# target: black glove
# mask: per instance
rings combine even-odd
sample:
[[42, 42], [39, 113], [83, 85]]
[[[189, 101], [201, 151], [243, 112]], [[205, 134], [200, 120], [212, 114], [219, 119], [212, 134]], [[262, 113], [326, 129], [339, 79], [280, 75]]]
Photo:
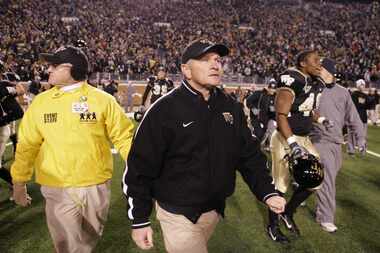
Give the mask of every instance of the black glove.
[[299, 145], [295, 142], [294, 142], [289, 145], [289, 146], [291, 149], [291, 151], [290, 156], [294, 158], [294, 159], [298, 159], [304, 157], [306, 157], [309, 153], [305, 148]]

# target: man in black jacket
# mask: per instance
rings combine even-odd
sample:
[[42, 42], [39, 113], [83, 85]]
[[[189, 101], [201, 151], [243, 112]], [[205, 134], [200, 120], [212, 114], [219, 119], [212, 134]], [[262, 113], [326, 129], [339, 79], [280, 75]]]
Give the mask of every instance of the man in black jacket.
[[274, 212], [279, 213], [284, 210], [285, 200], [275, 190], [266, 163], [266, 159], [259, 147], [259, 143], [252, 138], [241, 105], [219, 89], [222, 73], [221, 57], [228, 55], [229, 50], [225, 45], [216, 44], [203, 40], [198, 40], [189, 45], [183, 53], [181, 69], [185, 78], [180, 86], [158, 100], [154, 104], [146, 113], [135, 135], [123, 179], [123, 192], [127, 195], [129, 205], [128, 216], [132, 222], [132, 238], [141, 249], [149, 249], [153, 247], [152, 232], [149, 219], [153, 206], [153, 199], [156, 200], [157, 218], [160, 222], [167, 251], [172, 253], [179, 252], [207, 252], [207, 242], [224, 211], [226, 198], [233, 193], [235, 186], [236, 168], [242, 173], [243, 178], [257, 198], [267, 204]]
[[[22, 85], [16, 83], [17, 79], [17, 75], [15, 73], [7, 72], [0, 76], [5, 79], [0, 81], [0, 177], [5, 181], [11, 186], [12, 184], [12, 179], [9, 170], [3, 167], [2, 164], [1, 159], [5, 150], [7, 141], [12, 133], [8, 124], [23, 117], [23, 111], [21, 107], [14, 97], [25, 94]], [[0, 62], [0, 73], [4, 68]], [[12, 142], [16, 142], [16, 136], [12, 137]]]
[[276, 88], [277, 83], [275, 79], [271, 79], [268, 84], [263, 90], [255, 92], [247, 98], [246, 102], [247, 106], [250, 110], [251, 125], [253, 126], [253, 132], [260, 141], [264, 150], [269, 151], [269, 146], [270, 138], [277, 126], [276, 121], [276, 117], [274, 105]]

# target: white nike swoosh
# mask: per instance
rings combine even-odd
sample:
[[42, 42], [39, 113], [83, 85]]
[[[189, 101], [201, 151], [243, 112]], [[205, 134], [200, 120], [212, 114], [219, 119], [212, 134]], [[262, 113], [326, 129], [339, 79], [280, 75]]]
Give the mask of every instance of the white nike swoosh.
[[192, 124], [193, 122], [194, 124], [194, 121], [190, 121], [192, 122], [184, 123], [181, 125], [185, 128]]

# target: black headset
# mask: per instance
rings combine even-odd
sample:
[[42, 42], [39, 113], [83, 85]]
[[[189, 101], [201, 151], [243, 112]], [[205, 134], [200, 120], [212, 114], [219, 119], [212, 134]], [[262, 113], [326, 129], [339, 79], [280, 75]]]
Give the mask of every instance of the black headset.
[[86, 80], [87, 78], [87, 72], [88, 72], [87, 70], [83, 68], [75, 67], [73, 66], [70, 71], [70, 73], [74, 80], [79, 81]]
[[[70, 73], [74, 80], [79, 81], [85, 80], [87, 79], [87, 75], [89, 71], [88, 68], [86, 68], [75, 66], [73, 65], [71, 69], [70, 68]], [[73, 48], [78, 55], [82, 55], [82, 54], [86, 56], [87, 59], [87, 57], [81, 49], [77, 47], [71, 46], [69, 46]], [[87, 61], [87, 62], [89, 66], [88, 59]]]

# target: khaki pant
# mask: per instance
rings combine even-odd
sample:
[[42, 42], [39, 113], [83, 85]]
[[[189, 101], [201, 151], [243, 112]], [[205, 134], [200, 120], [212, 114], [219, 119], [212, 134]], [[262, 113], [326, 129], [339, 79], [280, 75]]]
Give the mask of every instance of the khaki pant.
[[165, 246], [168, 253], [208, 253], [207, 244], [220, 218], [219, 214], [214, 210], [201, 215], [196, 224], [194, 224], [189, 220], [185, 216], [171, 213], [163, 209], [157, 204], [156, 205], [157, 220], [159, 220], [163, 234]]
[[58, 187], [41, 186], [41, 192], [45, 199], [46, 203], [45, 209], [47, 222], [50, 234], [52, 238], [56, 252], [61, 253], [69, 252], [72, 253], [81, 253], [92, 252], [95, 247], [98, 240], [102, 234], [104, 226], [106, 222], [110, 203], [110, 180], [105, 183], [86, 187], [56, 188]]
[[[276, 130], [273, 134], [271, 140], [270, 145], [272, 160], [272, 175], [274, 182], [276, 190], [278, 190], [283, 193], [286, 193], [290, 180], [290, 176], [288, 163], [287, 159], [284, 159], [285, 155], [290, 153], [290, 148], [287, 143], [285, 139], [281, 134], [281, 133]], [[310, 137], [298, 136], [295, 135], [296, 141], [299, 145], [304, 147], [311, 154], [319, 158], [319, 155], [309, 138]]]

